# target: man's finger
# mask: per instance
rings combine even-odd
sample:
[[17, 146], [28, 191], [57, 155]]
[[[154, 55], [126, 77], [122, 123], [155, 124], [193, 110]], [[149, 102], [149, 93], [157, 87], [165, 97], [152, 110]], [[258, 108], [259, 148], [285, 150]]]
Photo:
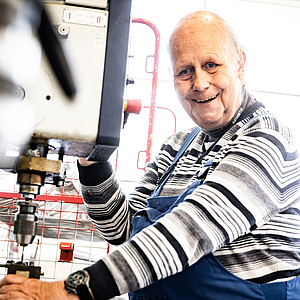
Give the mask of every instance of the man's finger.
[[0, 287], [4, 286], [2, 285], [13, 284], [20, 284], [27, 280], [28, 280], [28, 279], [22, 276], [14, 275], [10, 274], [6, 276], [0, 281]]
[[29, 299], [28, 296], [19, 291], [7, 291], [9, 292], [2, 294], [1, 292], [0, 295], [0, 300], [22, 300], [20, 299], [24, 300]]

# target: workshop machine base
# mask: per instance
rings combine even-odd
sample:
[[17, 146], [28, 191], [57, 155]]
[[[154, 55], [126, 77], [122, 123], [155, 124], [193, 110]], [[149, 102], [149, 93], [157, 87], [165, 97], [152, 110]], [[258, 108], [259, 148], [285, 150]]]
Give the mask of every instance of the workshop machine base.
[[28, 262], [20, 262], [22, 261], [17, 262], [11, 261], [7, 261], [7, 264], [0, 264], [0, 267], [4, 267], [8, 269], [6, 274], [13, 274], [21, 276], [28, 278], [31, 278], [40, 279], [40, 276], [42, 276], [45, 274], [41, 271], [41, 267], [37, 266], [34, 266], [32, 262], [26, 263]]

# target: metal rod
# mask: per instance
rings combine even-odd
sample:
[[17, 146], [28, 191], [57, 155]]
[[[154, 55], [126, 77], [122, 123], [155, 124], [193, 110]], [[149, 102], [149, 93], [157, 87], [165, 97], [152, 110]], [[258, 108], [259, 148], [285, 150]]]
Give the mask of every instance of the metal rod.
[[151, 98], [149, 118], [148, 133], [147, 143], [146, 158], [146, 163], [145, 165], [151, 160], [152, 148], [153, 133], [154, 125], [154, 121], [156, 106], [156, 97], [158, 77], [159, 58], [160, 48], [160, 34], [156, 26], [148, 20], [140, 18], [133, 18], [132, 21], [134, 23], [140, 23], [149, 26], [153, 31], [155, 35], [155, 52], [153, 56], [154, 58], [154, 68], [152, 72], [149, 72], [153, 74], [152, 83], [152, 93]]
[[22, 246], [22, 252], [21, 259], [21, 263], [23, 263], [24, 255], [24, 248], [26, 247]]

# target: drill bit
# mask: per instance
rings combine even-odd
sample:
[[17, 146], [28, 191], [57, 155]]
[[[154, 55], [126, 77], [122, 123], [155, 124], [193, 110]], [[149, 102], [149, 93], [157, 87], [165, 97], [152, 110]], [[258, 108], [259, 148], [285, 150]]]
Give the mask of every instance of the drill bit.
[[21, 261], [22, 265], [23, 264], [24, 252], [24, 248], [26, 247], [22, 246], [22, 250]]

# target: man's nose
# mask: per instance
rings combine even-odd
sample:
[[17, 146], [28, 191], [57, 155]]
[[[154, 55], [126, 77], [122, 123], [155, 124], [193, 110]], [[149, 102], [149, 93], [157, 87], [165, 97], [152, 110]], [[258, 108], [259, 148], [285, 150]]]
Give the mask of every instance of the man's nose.
[[210, 75], [206, 72], [203, 70], [195, 70], [194, 74], [193, 75], [193, 85], [192, 87], [194, 91], [202, 91], [206, 89], [210, 86]]

